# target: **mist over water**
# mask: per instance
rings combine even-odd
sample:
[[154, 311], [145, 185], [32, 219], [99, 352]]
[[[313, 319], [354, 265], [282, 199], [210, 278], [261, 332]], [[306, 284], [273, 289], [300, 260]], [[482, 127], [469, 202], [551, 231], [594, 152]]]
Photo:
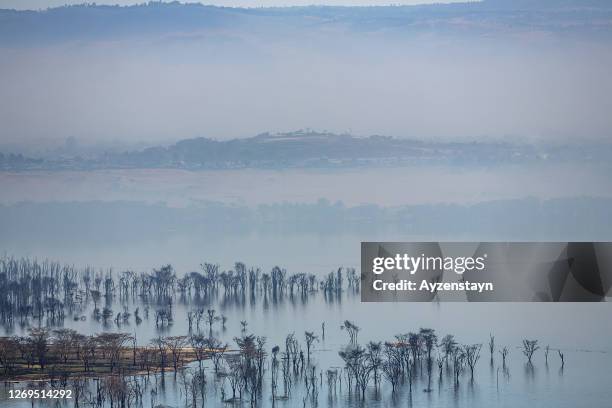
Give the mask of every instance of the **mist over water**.
[[2, 203], [11, 204], [25, 202], [140, 201], [150, 203], [162, 202], [173, 207], [183, 207], [211, 202], [252, 207], [277, 203], [315, 203], [322, 199], [332, 202], [340, 202], [348, 206], [375, 205], [386, 207], [451, 203], [465, 204], [530, 197], [542, 200], [573, 197], [611, 197], [612, 191], [608, 187], [611, 170], [598, 165], [578, 164], [543, 164], [537, 165], [512, 165], [489, 167], [465, 166], [419, 166], [350, 168], [337, 170], [323, 169], [281, 169], [275, 170], [251, 169], [205, 171], [190, 171], [167, 169], [102, 170], [85, 172], [72, 171], [0, 173], [0, 181], [3, 187]]

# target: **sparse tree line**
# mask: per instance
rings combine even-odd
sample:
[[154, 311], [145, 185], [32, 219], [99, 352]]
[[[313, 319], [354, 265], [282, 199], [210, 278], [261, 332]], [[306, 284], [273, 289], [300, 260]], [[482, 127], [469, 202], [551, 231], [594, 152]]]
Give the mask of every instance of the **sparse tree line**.
[[141, 373], [149, 375], [155, 372], [163, 372], [169, 369], [176, 371], [186, 363], [197, 361], [201, 367], [204, 360], [211, 359], [217, 371], [221, 359], [228, 350], [228, 345], [213, 337], [206, 337], [199, 334], [188, 336], [159, 336], [153, 339], [145, 346], [137, 346], [136, 337], [127, 333], [102, 333], [91, 335], [85, 335], [70, 329], [31, 328], [26, 336], [0, 337], [0, 374], [7, 379], [25, 373], [63, 374], [97, 375], [109, 373]]
[[[226, 378], [230, 386], [231, 394], [222, 398], [225, 402], [247, 401], [254, 406], [262, 392], [263, 371], [268, 367], [272, 402], [292, 398], [292, 388], [299, 382], [303, 387], [303, 405], [310, 401], [316, 407], [319, 391], [325, 377], [329, 393], [335, 395], [344, 387], [345, 391], [365, 400], [368, 388], [379, 392], [383, 383], [387, 383], [394, 395], [399, 387], [407, 386], [411, 394], [416, 383], [427, 384], [422, 392], [431, 392], [433, 384], [437, 381], [440, 386], [448, 380], [456, 389], [464, 378], [471, 382], [476, 381], [476, 371], [483, 349], [482, 344], [460, 344], [453, 335], [446, 335], [440, 338], [433, 329], [423, 328], [417, 331], [396, 335], [393, 339], [383, 342], [369, 342], [362, 346], [358, 341], [359, 326], [350, 321], [345, 321], [340, 328], [347, 332], [347, 343], [338, 353], [343, 363], [341, 367], [320, 368], [313, 355], [314, 347], [324, 336], [324, 324], [320, 334], [310, 331], [305, 331], [302, 340], [292, 332], [286, 336], [284, 344], [272, 346], [269, 356], [265, 348], [266, 339], [252, 335], [244, 335], [234, 338], [240, 353], [225, 356], [220, 368], [215, 366], [216, 375]], [[498, 348], [495, 343], [495, 337], [490, 335], [488, 347], [491, 366], [500, 355], [502, 370], [507, 371], [507, 359], [510, 352], [508, 345]], [[535, 353], [540, 349], [537, 340], [524, 339], [518, 348], [524, 356], [526, 366], [533, 366]], [[563, 353], [558, 350], [561, 369], [565, 364]], [[545, 361], [547, 365], [550, 346], [546, 346]], [[265, 357], [269, 357], [269, 364], [265, 364]]]
[[[202, 263], [200, 271], [192, 271], [179, 278], [171, 265], [165, 265], [148, 273], [144, 272], [125, 271], [119, 272], [95, 270], [89, 267], [80, 269], [55, 262], [23, 258], [2, 257], [0, 261], [0, 323], [10, 327], [17, 322], [25, 326], [32, 319], [49, 326], [60, 325], [68, 314], [75, 320], [84, 320], [83, 311], [89, 304], [93, 304], [93, 318], [106, 324], [113, 322], [119, 325], [133, 321], [139, 325], [144, 318], [149, 318], [151, 304], [154, 308], [155, 326], [162, 327], [173, 324], [173, 303], [176, 299], [209, 302], [214, 299], [229, 300], [239, 300], [248, 297], [252, 300], [260, 297], [265, 301], [279, 302], [286, 298], [306, 298], [312, 294], [322, 292], [326, 298], [338, 297], [344, 291], [349, 290], [355, 293], [359, 291], [360, 280], [354, 268], [340, 268], [322, 279], [313, 274], [300, 273], [290, 274], [284, 269], [275, 266], [269, 273], [237, 261], [232, 270], [221, 270], [220, 265], [211, 263]], [[141, 299], [145, 304], [142, 315], [139, 308], [131, 312], [127, 306], [129, 299]], [[202, 320], [196, 309], [189, 322], [200, 324]], [[118, 311], [112, 309], [117, 299], [123, 309]], [[222, 315], [217, 317], [224, 322]]]
[[[464, 378], [475, 382], [477, 364], [481, 360], [482, 344], [460, 344], [453, 335], [438, 336], [433, 329], [423, 328], [417, 331], [397, 335], [385, 342], [368, 342], [362, 346], [358, 341], [359, 326], [346, 320], [339, 329], [347, 332], [347, 344], [338, 351], [343, 366], [323, 369], [316, 360], [314, 352], [317, 343], [324, 339], [324, 324], [320, 333], [306, 331], [302, 337], [292, 333], [287, 335], [283, 344], [268, 348], [266, 337], [246, 333], [246, 323], [240, 336], [234, 337], [235, 348], [214, 337], [197, 333], [181, 336], [160, 336], [151, 340], [147, 346], [137, 346], [135, 337], [126, 333], [103, 333], [87, 336], [70, 329], [31, 328], [27, 336], [0, 337], [0, 369], [4, 377], [21, 373], [44, 372], [53, 384], [73, 387], [76, 393], [93, 406], [141, 406], [144, 391], [149, 389], [153, 400], [156, 392], [147, 382], [152, 373], [162, 375], [171, 370], [181, 385], [186, 406], [204, 405], [207, 398], [205, 366], [207, 360], [222, 401], [228, 403], [244, 402], [254, 406], [261, 406], [264, 387], [269, 387], [272, 403], [291, 398], [296, 384], [302, 385], [304, 403], [317, 404], [319, 392], [325, 378], [330, 395], [336, 395], [343, 390], [365, 400], [368, 388], [378, 393], [385, 382], [390, 386], [392, 396], [401, 387], [407, 387], [411, 394], [417, 384], [426, 384], [422, 392], [431, 392], [433, 385], [448, 382], [457, 387]], [[519, 348], [527, 366], [532, 366], [540, 346], [537, 340], [524, 339]], [[494, 336], [490, 336], [488, 346], [491, 365], [499, 354], [504, 371], [510, 350], [496, 345]], [[100, 378], [94, 388], [85, 386], [90, 378]], [[549, 364], [550, 345], [544, 348], [545, 364]], [[564, 353], [557, 349], [561, 368], [565, 365]]]
[[[349, 343], [338, 353], [344, 362], [344, 374], [349, 390], [353, 390], [364, 399], [366, 390], [371, 385], [377, 391], [380, 387], [381, 380], [387, 380], [394, 394], [399, 385], [407, 383], [411, 393], [413, 389], [413, 383], [418, 379], [424, 379], [427, 385], [423, 392], [430, 392], [435, 376], [440, 386], [447, 377], [458, 387], [464, 374], [468, 374], [470, 381], [474, 381], [476, 367], [481, 357], [482, 344], [459, 344], [453, 335], [446, 335], [439, 339], [434, 329], [422, 328], [419, 331], [396, 335], [393, 340], [384, 342], [370, 342], [363, 346], [359, 345], [357, 341], [358, 326], [353, 322], [345, 321], [341, 328], [347, 330]], [[534, 354], [540, 349], [538, 340], [524, 339], [519, 348], [526, 359], [526, 366], [533, 367]], [[495, 337], [491, 334], [489, 341], [490, 365], [494, 364], [496, 350], [501, 357], [502, 370], [507, 371], [507, 357], [510, 351], [507, 345], [498, 350], [495, 343]], [[338, 381], [338, 370], [327, 370], [328, 384], [336, 385]], [[564, 353], [557, 349], [560, 362], [560, 369], [563, 370], [565, 364]], [[550, 346], [545, 347], [545, 364], [548, 365]]]

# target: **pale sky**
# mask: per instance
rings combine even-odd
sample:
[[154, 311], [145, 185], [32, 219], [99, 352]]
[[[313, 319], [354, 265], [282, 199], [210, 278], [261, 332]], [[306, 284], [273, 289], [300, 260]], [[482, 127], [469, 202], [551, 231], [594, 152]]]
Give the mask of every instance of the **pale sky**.
[[[364, 6], [373, 5], [405, 5], [424, 4], [441, 3], [466, 2], [470, 0], [206, 0], [202, 1], [186, 0], [181, 0], [181, 2], [211, 4], [221, 6], [243, 7], [278, 6], [291, 6], [324, 5]], [[0, 8], [21, 9], [43, 9], [49, 7], [55, 7], [70, 4], [81, 4], [89, 1], [83, 0], [0, 0]], [[96, 0], [95, 4], [118, 4], [122, 5], [141, 4], [146, 2], [146, 0]]]

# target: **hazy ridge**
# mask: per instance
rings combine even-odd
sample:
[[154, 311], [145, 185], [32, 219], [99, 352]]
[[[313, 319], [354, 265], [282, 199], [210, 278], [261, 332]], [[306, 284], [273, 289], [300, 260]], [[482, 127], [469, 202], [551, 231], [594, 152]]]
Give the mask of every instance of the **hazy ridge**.
[[160, 146], [120, 153], [104, 153], [85, 158], [77, 154], [65, 154], [61, 157], [45, 157], [33, 158], [20, 155], [0, 153], [0, 170], [67, 170], [133, 168], [171, 168], [196, 170], [202, 169], [261, 168], [306, 168], [357, 167], [375, 165], [389, 166], [423, 164], [466, 165], [482, 165], [584, 162], [606, 165], [612, 154], [612, 144], [562, 145], [539, 145], [495, 142], [429, 142], [411, 139], [403, 139], [381, 136], [357, 137], [346, 134], [340, 135], [307, 130], [278, 134], [265, 133], [253, 137], [223, 141], [207, 138], [185, 139], [169, 146]]
[[256, 34], [281, 31], [295, 33], [305, 30], [311, 31], [332, 26], [358, 31], [401, 30], [409, 32], [420, 31], [443, 33], [486, 34], [515, 33], [527, 30], [539, 30], [566, 35], [578, 34], [609, 35], [611, 31], [612, 4], [602, 0], [566, 0], [562, 1], [546, 0], [528, 1], [486, 0], [479, 2], [409, 6], [348, 7], [322, 6], [277, 8], [236, 8], [209, 6], [199, 4], [163, 3], [151, 3], [134, 6], [105, 6], [85, 5], [60, 7], [39, 11], [0, 10], [0, 44], [54, 42], [71, 39], [85, 40], [118, 38], [122, 36], [144, 36], [153, 34], [197, 32], [204, 33], [228, 27], [235, 31]]

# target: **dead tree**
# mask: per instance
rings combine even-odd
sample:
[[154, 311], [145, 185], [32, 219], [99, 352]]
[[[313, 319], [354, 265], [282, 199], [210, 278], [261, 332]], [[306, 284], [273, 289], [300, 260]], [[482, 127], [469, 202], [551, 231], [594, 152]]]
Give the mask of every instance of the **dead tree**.
[[167, 356], [167, 351], [165, 339], [161, 336], [153, 339], [150, 343], [157, 349], [159, 357], [159, 367], [163, 375], [165, 371]]
[[345, 320], [343, 325], [341, 326], [341, 330], [346, 330], [349, 336], [349, 343], [352, 344], [357, 344], [357, 337], [360, 330], [360, 328], [352, 322], [348, 320]]
[[457, 342], [455, 340], [453, 335], [445, 335], [441, 340], [439, 344], [444, 354], [444, 359], [447, 364], [448, 364], [449, 356], [452, 356], [454, 351], [457, 346]]
[[384, 348], [384, 360], [381, 366], [383, 376], [392, 385], [392, 393], [395, 393], [397, 385], [399, 384], [403, 375], [403, 360], [400, 349], [394, 343], [385, 343]]
[[94, 338], [102, 352], [104, 358], [108, 360], [110, 368], [110, 372], [113, 372], [114, 368], [119, 366], [121, 358], [121, 354], [124, 349], [124, 345], [132, 339], [131, 335], [126, 333], [100, 333]]
[[460, 347], [456, 347], [453, 353], [453, 368], [455, 381], [455, 385], [458, 386], [459, 384], [459, 378], [465, 367], [465, 355], [464, 350]]
[[209, 332], [212, 333], [212, 327], [215, 322], [219, 320], [220, 320], [220, 318], [216, 313], [215, 309], [208, 309], [207, 311], [207, 315], [206, 320], [209, 326]]
[[312, 344], [316, 341], [318, 341], [318, 336], [315, 335], [314, 332], [310, 332], [306, 331], [305, 334], [305, 338], [307, 350], [307, 360], [310, 361], [310, 357]]
[[350, 345], [339, 352], [340, 357], [344, 360], [346, 369], [348, 374], [347, 378], [349, 379], [349, 390], [350, 388], [350, 381], [351, 377], [354, 378], [356, 387], [359, 389], [361, 398], [365, 399], [365, 391], [369, 382], [373, 368], [369, 361], [369, 360], [366, 350], [358, 345]]
[[53, 348], [56, 355], [66, 364], [69, 357], [70, 351], [75, 347], [74, 341], [74, 337], [77, 331], [70, 329], [59, 329], [53, 331]]
[[474, 369], [480, 357], [481, 344], [476, 344], [472, 345], [467, 345], [464, 347], [465, 359], [470, 369], [471, 377], [472, 381], [474, 377]]
[[19, 356], [19, 342], [18, 338], [12, 337], [0, 337], [0, 368], [1, 366], [5, 375], [12, 373], [16, 366]]
[[173, 367], [176, 373], [178, 367], [181, 362], [181, 355], [184, 347], [187, 343], [187, 336], [169, 336], [164, 339], [166, 346], [170, 350], [172, 358]]
[[561, 368], [564, 368], [564, 353], [561, 352], [561, 350], [558, 350], [558, 354], [560, 358], [561, 362]]
[[202, 361], [205, 359], [207, 351], [207, 338], [201, 335], [197, 334], [198, 335], [191, 335], [189, 338], [189, 342], [193, 350], [200, 367], [202, 367]]
[[32, 355], [37, 358], [39, 366], [41, 371], [44, 370], [45, 366], [47, 362], [47, 358], [49, 347], [50, 330], [47, 328], [31, 328], [29, 331], [28, 341], [30, 345], [32, 351]]
[[509, 353], [509, 351], [508, 347], [504, 346], [502, 350], [499, 351], [502, 357], [503, 365], [505, 368], [506, 364], [506, 358]]
[[223, 344], [220, 340], [212, 336], [205, 339], [203, 343], [206, 349], [206, 354], [212, 359], [215, 374], [218, 374], [223, 357], [228, 347], [228, 344]]
[[523, 354], [527, 357], [528, 363], [528, 364], [532, 364], [532, 357], [535, 352], [539, 349], [538, 342], [538, 340], [532, 340], [524, 339], [522, 345], [522, 350]]

